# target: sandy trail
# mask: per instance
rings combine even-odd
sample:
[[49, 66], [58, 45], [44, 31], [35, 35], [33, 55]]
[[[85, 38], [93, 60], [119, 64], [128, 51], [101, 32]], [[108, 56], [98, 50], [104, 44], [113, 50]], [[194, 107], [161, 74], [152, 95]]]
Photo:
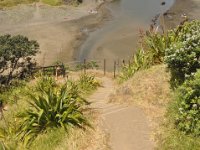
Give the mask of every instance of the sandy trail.
[[92, 107], [95, 109], [99, 110], [103, 119], [103, 129], [109, 134], [110, 138], [110, 142], [109, 144], [112, 150], [151, 150], [154, 148], [154, 144], [150, 139], [150, 133], [151, 131], [148, 125], [149, 123], [143, 111], [139, 108], [135, 106], [131, 106], [121, 105], [108, 103], [107, 104], [110, 93], [114, 90], [114, 85], [113, 81], [109, 78], [103, 77], [105, 78], [102, 78], [103, 83], [103, 87], [99, 88], [97, 92], [96, 92], [91, 96], [88, 99], [93, 102]]

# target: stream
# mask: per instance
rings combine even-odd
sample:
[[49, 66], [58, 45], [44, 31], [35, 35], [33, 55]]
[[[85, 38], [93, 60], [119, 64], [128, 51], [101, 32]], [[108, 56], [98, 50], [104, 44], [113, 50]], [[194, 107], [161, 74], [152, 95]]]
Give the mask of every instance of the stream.
[[164, 0], [116, 0], [110, 3], [106, 6], [110, 11], [112, 16], [113, 16], [111, 20], [105, 23], [102, 27], [98, 29], [93, 32], [91, 32], [86, 40], [79, 49], [80, 53], [79, 52], [78, 60], [83, 61], [83, 59], [97, 60], [101, 60], [106, 59], [112, 61], [118, 59], [123, 59], [128, 60], [133, 54], [136, 49], [137, 45], [137, 40], [139, 36], [139, 29], [145, 30], [148, 29], [152, 19], [157, 15], [166, 12], [173, 4], [175, 0], [165, 0], [165, 5], [160, 5]]

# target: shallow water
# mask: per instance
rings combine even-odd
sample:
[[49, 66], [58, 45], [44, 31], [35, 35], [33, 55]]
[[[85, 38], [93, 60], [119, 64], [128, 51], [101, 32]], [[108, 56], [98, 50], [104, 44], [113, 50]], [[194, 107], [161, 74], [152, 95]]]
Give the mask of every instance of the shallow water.
[[134, 52], [137, 46], [138, 32], [139, 29], [144, 29], [144, 30], [148, 28], [151, 21], [156, 15], [164, 12], [170, 8], [173, 4], [175, 0], [166, 0], [165, 6], [160, 5], [164, 0], [117, 0], [114, 2], [110, 3], [107, 7], [111, 12], [113, 19], [109, 21], [101, 28], [89, 34], [89, 36], [83, 44], [80, 49], [80, 54], [79, 52], [78, 60], [89, 59], [99, 60], [106, 59], [112, 61], [118, 59], [123, 59], [127, 60]]

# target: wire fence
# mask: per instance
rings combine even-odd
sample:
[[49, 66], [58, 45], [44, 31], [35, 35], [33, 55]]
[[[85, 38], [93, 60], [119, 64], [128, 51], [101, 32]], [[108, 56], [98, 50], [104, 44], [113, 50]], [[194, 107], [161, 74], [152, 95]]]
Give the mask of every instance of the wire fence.
[[85, 74], [89, 68], [90, 69], [101, 70], [105, 76], [107, 72], [108, 73], [113, 73], [113, 77], [116, 78], [120, 71], [129, 61], [127, 62], [124, 60], [111, 60], [107, 59], [99, 60], [90, 60], [85, 59], [82, 61], [73, 61], [66, 63], [60, 63], [53, 65], [49, 66], [39, 67], [33, 68], [34, 72], [41, 71], [43, 74], [48, 75], [62, 76], [65, 77], [69, 72], [74, 71], [83, 71]]

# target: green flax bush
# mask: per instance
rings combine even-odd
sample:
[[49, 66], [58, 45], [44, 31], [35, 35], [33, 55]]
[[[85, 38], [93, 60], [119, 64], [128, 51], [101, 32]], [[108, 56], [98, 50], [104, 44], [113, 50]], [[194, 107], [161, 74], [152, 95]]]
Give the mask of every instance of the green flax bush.
[[20, 113], [18, 116], [20, 119], [20, 125], [18, 135], [19, 139], [23, 141], [25, 145], [31, 144], [36, 137], [41, 133], [46, 132], [50, 128], [57, 128], [62, 127], [66, 129], [71, 126], [76, 126], [82, 128], [86, 125], [90, 126], [84, 114], [83, 115], [83, 110], [88, 103], [80, 96], [78, 87], [74, 82], [69, 81], [61, 87], [55, 87], [49, 85], [55, 85], [53, 80], [50, 78], [45, 78], [47, 85], [44, 85], [44, 82], [38, 82], [37, 89], [37, 93], [30, 93], [29, 106], [25, 111]]

